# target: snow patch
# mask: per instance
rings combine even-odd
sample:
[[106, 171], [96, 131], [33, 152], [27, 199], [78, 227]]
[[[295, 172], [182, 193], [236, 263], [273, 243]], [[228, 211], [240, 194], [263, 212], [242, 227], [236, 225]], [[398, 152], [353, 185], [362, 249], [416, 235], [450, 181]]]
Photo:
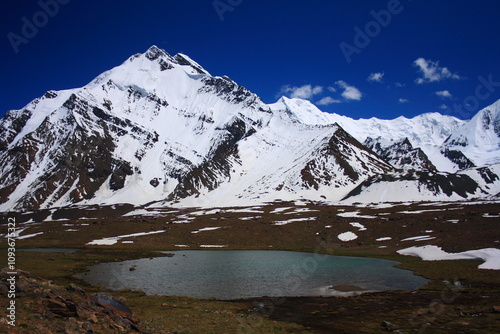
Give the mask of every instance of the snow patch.
[[345, 232], [338, 235], [338, 239], [340, 239], [342, 241], [346, 242], [354, 240], [358, 238], [358, 236], [352, 232]]
[[485, 262], [477, 267], [480, 269], [485, 269], [500, 270], [500, 249], [492, 248], [488, 248], [455, 253], [449, 253], [444, 251], [441, 247], [433, 245], [426, 245], [428, 246], [411, 247], [397, 251], [398, 254], [419, 257], [425, 261], [454, 260], [482, 260]]
[[302, 218], [296, 218], [287, 220], [279, 221], [274, 222], [273, 225], [279, 225], [277, 226], [284, 225], [295, 222], [311, 221], [316, 220], [316, 217], [306, 217]]
[[94, 240], [86, 244], [89, 245], [112, 245], [116, 244], [119, 240], [124, 238], [133, 237], [143, 236], [161, 233], [163, 233], [166, 231], [154, 231], [150, 232], [143, 232], [131, 234], [112, 237], [108, 237]]
[[226, 245], [201, 245], [198, 247], [205, 248], [224, 248], [228, 246]]
[[[404, 214], [419, 214], [431, 212], [441, 212], [445, 211], [446, 210], [441, 209], [430, 209], [426, 210], [422, 210], [406, 211], [401, 211], [397, 213]], [[459, 208], [448, 208], [446, 211], [451, 210], [456, 210]]]
[[20, 234], [27, 229], [27, 227], [25, 228], [20, 228], [15, 230], [15, 231], [8, 234], [11, 238], [19, 238]]
[[201, 211], [197, 211], [189, 213], [190, 215], [194, 216], [211, 215], [216, 214], [222, 212], [222, 210], [218, 209], [211, 209], [213, 210]]
[[358, 231], [363, 231], [367, 230], [365, 226], [359, 223], [355, 222], [351, 222], [350, 225], [354, 227], [358, 228]]
[[17, 240], [21, 240], [31, 238], [42, 234], [45, 232], [37, 232], [39, 233], [35, 233], [21, 236], [17, 237]]
[[200, 232], [209, 231], [217, 230], [223, 228], [221, 227], [208, 227], [204, 228], [190, 232], [193, 234], [196, 234]]
[[358, 211], [352, 211], [354, 212], [350, 212], [338, 213], [337, 216], [338, 216], [346, 218], [351, 218], [372, 219], [377, 218], [376, 216], [364, 215], [360, 215], [360, 212]]
[[290, 214], [301, 213], [318, 212], [319, 210], [312, 209], [306, 208], [298, 208], [300, 209], [296, 209], [290, 212], [284, 213], [288, 215]]
[[136, 209], [138, 210], [131, 211], [123, 215], [124, 217], [133, 216], [158, 216], [163, 214], [163, 212], [159, 211], [154, 211], [142, 209]]
[[293, 207], [280, 207], [282, 208], [277, 208], [270, 212], [272, 214], [280, 213], [285, 211], [293, 209]]
[[248, 217], [242, 217], [238, 219], [242, 220], [246, 220], [244, 221], [250, 220], [259, 219], [263, 217], [261, 216], [252, 216]]
[[429, 235], [425, 235], [423, 236], [418, 236], [406, 238], [401, 240], [402, 241], [422, 241], [435, 239], [436, 238]]

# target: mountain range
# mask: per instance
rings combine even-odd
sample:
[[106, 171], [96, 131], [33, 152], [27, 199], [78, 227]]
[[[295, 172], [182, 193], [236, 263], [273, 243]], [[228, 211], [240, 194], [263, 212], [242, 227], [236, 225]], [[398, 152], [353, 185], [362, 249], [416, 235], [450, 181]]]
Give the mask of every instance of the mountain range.
[[423, 114], [411, 119], [400, 117], [392, 120], [358, 119], [323, 112], [307, 100], [283, 98], [273, 104], [266, 104], [256, 95], [227, 77], [214, 76], [185, 54], [171, 55], [153, 45], [145, 53], [133, 55], [121, 65], [103, 73], [82, 88], [47, 92], [21, 109], [8, 111], [0, 122], [0, 211], [24, 211], [73, 205], [129, 203], [139, 205], [172, 206], [232, 206], [279, 201], [307, 200], [330, 203], [397, 201], [432, 201], [499, 198], [500, 194], [500, 100], [481, 110], [469, 121], [435, 113]]

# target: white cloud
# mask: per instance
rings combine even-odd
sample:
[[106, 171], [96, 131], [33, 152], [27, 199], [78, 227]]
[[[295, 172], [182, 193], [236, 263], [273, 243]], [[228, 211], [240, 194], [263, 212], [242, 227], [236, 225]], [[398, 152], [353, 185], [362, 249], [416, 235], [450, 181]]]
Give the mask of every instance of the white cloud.
[[328, 96], [323, 98], [317, 102], [315, 103], [318, 105], [329, 105], [335, 103], [341, 103], [342, 101], [334, 99], [331, 97]]
[[439, 106], [440, 109], [445, 110], [449, 109], [449, 107], [445, 104], [441, 104], [443, 105]]
[[419, 58], [414, 61], [413, 65], [417, 67], [421, 75], [422, 76], [414, 81], [418, 84], [441, 81], [445, 79], [453, 79], [457, 80], [462, 78], [457, 74], [452, 73], [445, 67], [440, 67], [438, 61], [427, 60], [423, 58]]
[[442, 90], [444, 91], [437, 91], [434, 93], [438, 96], [442, 98], [450, 98], [450, 99], [452, 98], [452, 94], [447, 90]]
[[336, 89], [334, 87], [330, 86], [326, 88], [328, 89], [328, 91], [332, 92], [336, 92]]
[[385, 73], [381, 72], [374, 72], [376, 73], [371, 73], [367, 79], [368, 81], [373, 82], [381, 82], [383, 77]]
[[395, 86], [401, 88], [399, 87], [404, 87], [407, 85], [405, 84], [400, 82], [396, 82], [395, 85]]
[[408, 103], [409, 101], [409, 100], [404, 98], [400, 98], [399, 101], [399, 103]]
[[343, 97], [348, 100], [361, 100], [362, 94], [359, 89], [353, 86], [348, 84], [344, 81], [340, 80], [335, 83], [344, 90], [342, 93], [342, 97]]
[[289, 85], [281, 87], [281, 93], [288, 94], [292, 98], [310, 99], [311, 98], [315, 95], [319, 94], [323, 92], [323, 87], [321, 86], [313, 86], [309, 84], [308, 85], [304, 85], [299, 87], [293, 86], [293, 87]]

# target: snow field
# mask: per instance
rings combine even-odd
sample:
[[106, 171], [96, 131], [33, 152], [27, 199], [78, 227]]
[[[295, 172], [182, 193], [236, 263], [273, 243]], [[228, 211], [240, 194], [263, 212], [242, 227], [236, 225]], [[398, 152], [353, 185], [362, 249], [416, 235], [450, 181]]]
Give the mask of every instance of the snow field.
[[112, 237], [108, 237], [95, 240], [92, 241], [87, 243], [87, 245], [113, 245], [117, 243], [120, 239], [132, 237], [137, 237], [155, 234], [167, 232], [165, 231], [153, 231], [151, 232], [143, 232], [125, 235], [123, 235]]
[[336, 237], [342, 241], [346, 242], [354, 240], [358, 238], [358, 237], [355, 233], [351, 232], [343, 232], [345, 233], [341, 233]]
[[472, 250], [458, 253], [450, 253], [446, 252], [440, 247], [433, 245], [426, 245], [428, 246], [410, 247], [397, 251], [399, 254], [419, 257], [425, 261], [454, 260], [482, 260], [485, 262], [477, 267], [480, 269], [485, 269], [500, 270], [500, 249], [492, 248], [488, 248], [476, 250]]

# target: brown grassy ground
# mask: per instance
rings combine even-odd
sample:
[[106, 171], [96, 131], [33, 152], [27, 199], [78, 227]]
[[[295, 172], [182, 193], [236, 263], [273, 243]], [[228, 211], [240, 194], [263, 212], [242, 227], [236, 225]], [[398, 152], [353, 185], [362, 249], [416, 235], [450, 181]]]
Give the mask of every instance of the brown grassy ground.
[[[52, 247], [80, 248], [77, 253], [17, 253], [17, 267], [65, 285], [77, 280], [72, 275], [95, 263], [152, 256], [151, 251], [184, 249], [175, 245], [185, 245], [192, 249], [200, 249], [200, 245], [225, 245], [227, 249], [276, 249], [386, 258], [402, 262], [401, 267], [413, 270], [418, 274], [431, 279], [427, 286], [416, 292], [384, 292], [345, 298], [286, 298], [285, 302], [262, 299], [228, 302], [177, 297], [150, 297], [137, 292], [117, 292], [154, 333], [169, 332], [190, 333], [375, 333], [394, 330], [411, 333], [424, 330], [429, 333], [499, 333], [500, 317], [492, 308], [500, 305], [500, 276], [498, 271], [477, 269], [479, 261], [448, 261], [426, 262], [414, 257], [400, 256], [395, 252], [403, 248], [428, 244], [439, 245], [449, 253], [489, 247], [498, 248], [500, 239], [500, 204], [427, 203], [385, 206], [324, 206], [318, 205], [296, 206], [287, 202], [255, 208], [203, 210], [195, 209], [161, 209], [146, 215], [142, 212], [136, 216], [121, 216], [134, 208], [126, 206], [86, 209], [65, 209], [19, 215], [6, 214], [2, 220], [6, 222], [7, 217], [16, 217], [17, 227], [28, 227], [21, 235], [45, 232], [32, 238], [17, 241], [17, 248]], [[113, 246], [88, 246], [88, 242], [96, 239], [149, 231], [166, 231], [155, 235], [121, 239]], [[343, 242], [336, 236], [349, 230], [359, 236], [355, 241]], [[406, 238], [427, 235], [435, 239], [424, 241], [401, 241]], [[444, 280], [461, 282], [460, 290], [446, 286]], [[311, 220], [290, 222], [280, 225], [275, 223], [306, 217]], [[216, 230], [191, 233], [205, 227], [222, 227]], [[90, 291], [102, 290], [76, 281]], [[350, 224], [355, 222], [364, 225], [364, 231]], [[6, 248], [5, 240], [0, 240], [0, 248]], [[1, 225], [0, 233], [6, 233], [6, 226]], [[376, 241], [389, 236], [390, 240]], [[130, 245], [121, 241], [134, 241]]]

